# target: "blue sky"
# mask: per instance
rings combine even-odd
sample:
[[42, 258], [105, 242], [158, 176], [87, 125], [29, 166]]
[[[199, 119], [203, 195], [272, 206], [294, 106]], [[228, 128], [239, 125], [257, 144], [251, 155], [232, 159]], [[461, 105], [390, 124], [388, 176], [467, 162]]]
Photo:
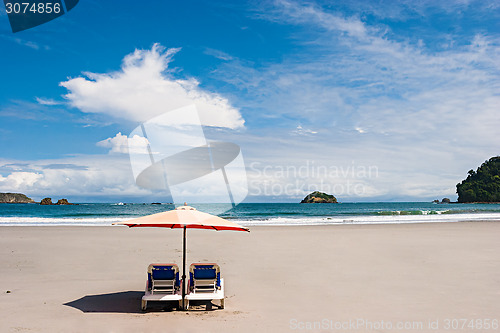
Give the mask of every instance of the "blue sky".
[[[240, 144], [247, 168], [250, 195], [248, 201], [296, 201], [314, 188], [333, 193], [343, 201], [430, 200], [446, 196], [455, 199], [455, 185], [483, 161], [500, 153], [500, 6], [498, 1], [332, 1], [207, 2], [137, 1], [81, 1], [72, 11], [53, 21], [25, 31], [12, 34], [5, 11], [0, 12], [0, 192], [23, 192], [35, 198], [64, 196], [77, 201], [165, 201], [162, 194], [136, 187], [122, 139], [142, 122], [160, 113], [155, 107], [174, 108], [193, 103], [205, 103], [214, 127], [206, 127], [208, 138]], [[98, 87], [90, 93], [88, 86]]]

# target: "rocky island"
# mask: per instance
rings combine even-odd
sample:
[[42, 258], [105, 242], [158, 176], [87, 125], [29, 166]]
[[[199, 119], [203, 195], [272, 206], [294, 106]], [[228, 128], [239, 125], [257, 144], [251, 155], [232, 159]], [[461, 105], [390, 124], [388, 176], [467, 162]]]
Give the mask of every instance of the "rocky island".
[[448, 198], [444, 198], [440, 201], [437, 199], [432, 201], [433, 203], [440, 204], [447, 204], [452, 203], [450, 199]]
[[19, 193], [0, 193], [0, 203], [34, 203], [36, 202], [32, 199], [23, 194]]
[[338, 203], [336, 198], [332, 195], [317, 191], [315, 191], [306, 196], [301, 202], [302, 203]]
[[69, 203], [67, 199], [59, 199], [55, 204], [53, 203], [51, 198], [45, 198], [41, 200], [40, 205], [76, 205], [72, 203]]

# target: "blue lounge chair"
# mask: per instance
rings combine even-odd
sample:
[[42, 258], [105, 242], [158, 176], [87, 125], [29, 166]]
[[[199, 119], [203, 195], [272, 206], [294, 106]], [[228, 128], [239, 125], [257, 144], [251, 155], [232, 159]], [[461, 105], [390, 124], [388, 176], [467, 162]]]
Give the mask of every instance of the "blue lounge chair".
[[182, 299], [181, 291], [181, 286], [179, 278], [179, 270], [177, 264], [150, 264], [148, 267], [148, 279], [146, 283], [146, 287], [145, 294], [142, 298], [142, 309], [146, 310], [148, 301], [178, 301], [180, 304]]
[[[209, 263], [211, 264], [203, 263], [193, 263], [190, 267], [190, 277], [188, 285], [188, 293], [186, 296], [186, 300], [212, 300], [216, 299], [220, 300], [220, 308], [224, 308], [224, 283], [220, 273], [220, 268], [217, 264]], [[188, 301], [186, 307], [189, 303]]]

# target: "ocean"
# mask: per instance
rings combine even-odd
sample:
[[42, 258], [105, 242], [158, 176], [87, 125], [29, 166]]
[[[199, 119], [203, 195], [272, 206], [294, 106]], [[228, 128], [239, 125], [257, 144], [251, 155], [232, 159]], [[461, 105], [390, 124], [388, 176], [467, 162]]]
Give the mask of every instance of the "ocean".
[[[500, 220], [500, 204], [440, 204], [421, 202], [414, 202], [386, 203], [356, 203], [322, 204], [270, 203], [251, 203], [241, 204], [230, 210], [218, 215], [245, 226], [272, 225], [280, 226], [295, 225], [328, 225], [351, 224], [385, 224], [443, 222]], [[98, 226], [108, 226], [115, 222], [125, 221], [137, 217], [157, 213], [176, 208], [171, 204], [130, 204], [112, 203], [108, 204], [98, 203], [83, 203], [75, 206], [43, 206], [36, 204], [0, 204], [0, 226], [31, 226], [64, 225], [75, 226], [79, 225]], [[193, 206], [199, 210], [209, 213], [217, 213], [222, 210], [215, 204], [197, 204]]]

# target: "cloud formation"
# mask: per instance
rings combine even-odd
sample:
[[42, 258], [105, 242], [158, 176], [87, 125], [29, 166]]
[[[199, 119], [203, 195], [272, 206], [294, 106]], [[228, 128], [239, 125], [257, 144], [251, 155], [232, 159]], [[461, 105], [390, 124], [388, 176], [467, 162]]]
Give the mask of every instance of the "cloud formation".
[[[20, 192], [39, 200], [44, 197], [50, 196], [71, 198], [75, 197], [88, 202], [109, 202], [111, 198], [143, 198], [154, 195], [151, 191], [138, 188], [135, 183], [130, 168], [130, 164], [127, 154], [109, 154], [107, 155], [86, 155], [49, 160], [27, 161], [0, 160], [0, 172], [3, 168], [3, 176], [0, 175], [0, 192]], [[161, 193], [155, 193], [158, 199], [165, 195]], [[165, 200], [170, 199], [165, 196]]]
[[[463, 178], [467, 170], [476, 167], [489, 157], [499, 154], [498, 137], [500, 101], [500, 40], [497, 35], [472, 27], [465, 36], [441, 31], [427, 35], [428, 31], [416, 30], [411, 31], [391, 30], [391, 25], [377, 19], [367, 19], [359, 8], [337, 11], [334, 5], [323, 6], [319, 3], [278, 0], [263, 9], [257, 17], [277, 24], [296, 26], [289, 36], [296, 44], [297, 48], [293, 55], [284, 55], [281, 63], [254, 65], [238, 59], [222, 63], [213, 78], [229, 83], [244, 96], [238, 104], [257, 110], [260, 118], [265, 117], [267, 129], [259, 129], [259, 138], [241, 138], [248, 162], [257, 161], [265, 166], [285, 164], [297, 167], [309, 160], [325, 166], [343, 166], [352, 163], [377, 166], [380, 172], [376, 179], [370, 179], [370, 196], [382, 198], [423, 198], [427, 200], [439, 195], [454, 196], [455, 184]], [[445, 15], [451, 20], [457, 11], [467, 10], [467, 4], [437, 5], [428, 3], [416, 6], [409, 2], [391, 4], [394, 16], [405, 13], [396, 20], [412, 19], [421, 20], [430, 12]], [[286, 137], [290, 133], [297, 133], [297, 123], [316, 132], [312, 141], [306, 136]], [[263, 121], [249, 113], [245, 115], [249, 129]], [[252, 145], [262, 145], [274, 152], [274, 156], [262, 155]], [[362, 6], [368, 2], [355, 1], [344, 6]], [[269, 115], [261, 110], [273, 110]], [[343, 180], [335, 179], [332, 184]]]
[[13, 190], [22, 189], [32, 189], [39, 180], [43, 178], [42, 174], [31, 172], [13, 172], [6, 177], [0, 176], [0, 188], [15, 189]]
[[120, 153], [124, 154], [133, 153], [142, 153], [144, 149], [149, 143], [148, 139], [137, 135], [135, 135], [130, 138], [120, 132], [113, 137], [98, 142], [97, 146], [111, 149], [110, 150], [110, 153]]
[[[228, 53], [207, 47], [202, 52], [221, 60], [210, 75], [220, 82], [220, 95], [206, 91], [196, 79], [179, 80], [172, 68], [173, 57], [180, 49], [165, 49], [156, 44], [149, 50], [138, 50], [125, 57], [120, 71], [105, 73], [88, 73], [61, 83], [68, 91], [66, 98], [68, 103], [95, 118], [95, 114], [109, 115], [119, 119], [141, 122], [164, 112], [191, 104], [198, 104], [203, 124], [233, 129], [243, 127], [243, 118], [235, 105], [242, 108], [249, 131], [231, 131], [215, 128], [207, 129], [210, 139], [238, 142], [245, 154], [252, 193], [262, 194], [269, 188], [271, 197], [281, 201], [306, 196], [305, 186], [321, 185], [327, 190], [344, 186], [345, 192], [333, 193], [343, 200], [431, 200], [445, 196], [453, 198], [456, 183], [465, 177], [467, 170], [474, 168], [491, 156], [499, 154], [498, 133], [500, 126], [500, 40], [497, 33], [490, 33], [485, 24], [467, 21], [472, 17], [493, 21], [499, 16], [498, 1], [401, 1], [374, 4], [370, 1], [328, 2], [276, 0], [258, 14], [257, 18], [285, 27], [284, 44], [291, 42], [293, 51], [279, 48], [280, 58], [259, 60], [259, 54], [238, 59], [234, 48], [224, 47]], [[122, 133], [111, 136], [97, 144], [111, 152], [101, 158], [77, 159], [24, 163], [15, 169], [0, 164], [0, 189], [8, 189], [7, 184], [27, 193], [45, 193], [52, 189], [61, 193], [96, 195], [108, 193], [134, 195], [147, 193], [135, 186], [127, 157], [127, 138]], [[309, 174], [304, 177], [279, 173], [280, 168], [287, 170], [297, 169], [312, 162], [318, 168], [377, 167], [377, 176], [366, 177], [347, 175], [320, 177]], [[0, 111], [0, 116], [32, 119], [54, 115], [53, 99], [37, 99], [37, 108], [19, 103]], [[430, 15], [440, 16], [439, 27], [432, 26], [433, 19]], [[227, 101], [224, 89], [238, 100]], [[289, 192], [273, 193], [273, 189], [285, 189]], [[452, 26], [460, 26], [461, 32], [454, 31]], [[449, 22], [451, 30], [442, 29]]]
[[51, 106], [56, 105], [60, 105], [64, 103], [60, 102], [59, 102], [52, 99], [48, 99], [39, 97], [36, 97], [36, 101], [40, 104], [43, 105], [47, 105]]
[[232, 106], [228, 99], [216, 93], [209, 92], [201, 88], [199, 82], [193, 78], [183, 80], [174, 78], [169, 67], [174, 55], [181, 49], [175, 48], [165, 50], [160, 44], [156, 44], [149, 50], [136, 50], [124, 58], [120, 71], [102, 74], [86, 72], [84, 77], [72, 78], [59, 84], [69, 91], [64, 97], [68, 100], [71, 105], [86, 113], [102, 113], [110, 115], [116, 118], [139, 122], [143, 122], [162, 113], [193, 104], [197, 105], [203, 125], [236, 129], [244, 126], [244, 121], [238, 109]]

